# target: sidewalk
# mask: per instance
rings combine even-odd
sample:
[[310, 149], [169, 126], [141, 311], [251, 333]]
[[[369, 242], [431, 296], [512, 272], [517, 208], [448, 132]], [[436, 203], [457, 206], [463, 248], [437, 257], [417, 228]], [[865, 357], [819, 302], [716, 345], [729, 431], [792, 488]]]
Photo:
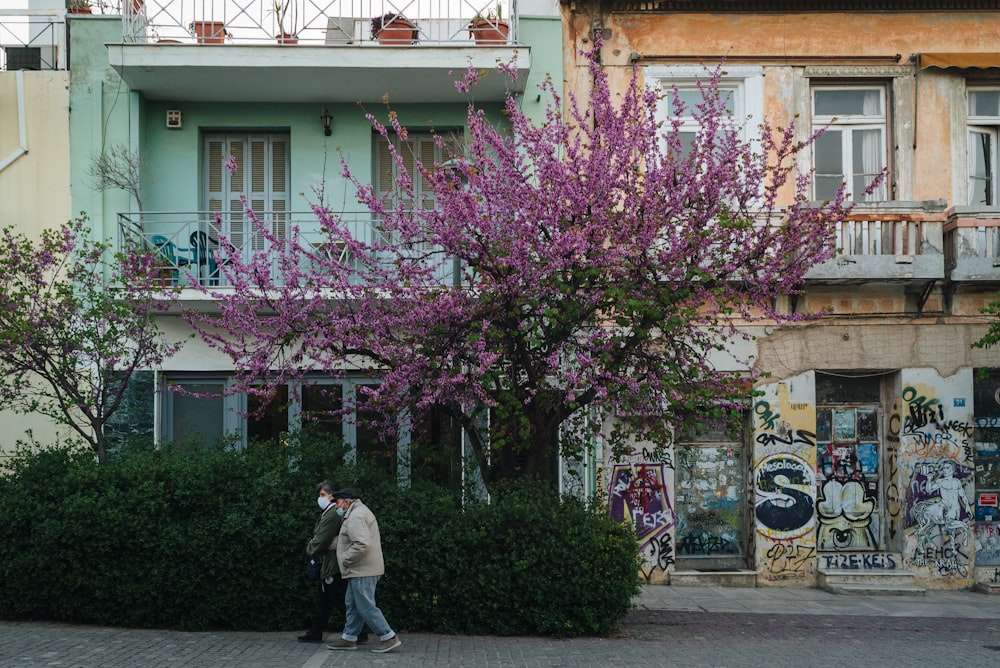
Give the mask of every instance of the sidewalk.
[[[924, 596], [841, 596], [810, 588], [741, 588], [645, 586], [620, 633], [610, 638], [557, 639], [536, 637], [460, 636], [401, 632], [402, 648], [389, 654], [371, 654], [365, 646], [356, 651], [330, 651], [324, 645], [297, 643], [298, 630], [278, 633], [232, 632], [191, 633], [165, 630], [124, 629], [39, 622], [0, 622], [0, 668], [38, 668], [332, 668], [342, 666], [413, 666], [499, 668], [574, 666], [606, 668], [611, 665], [729, 668], [770, 668], [778, 657], [795, 657], [796, 668], [853, 668], [863, 661], [886, 667], [940, 666], [946, 655], [952, 665], [995, 665], [1000, 655], [1000, 596], [966, 592], [929, 592]], [[859, 654], [829, 656], [833, 637], [840, 646]]]
[[922, 596], [870, 595], [836, 595], [817, 588], [795, 587], [769, 587], [745, 588], [657, 586], [648, 584], [634, 601], [638, 610], [693, 611], [720, 613], [790, 614], [910, 617], [943, 617], [983, 619], [1000, 619], [1000, 596], [968, 591], [928, 591]]

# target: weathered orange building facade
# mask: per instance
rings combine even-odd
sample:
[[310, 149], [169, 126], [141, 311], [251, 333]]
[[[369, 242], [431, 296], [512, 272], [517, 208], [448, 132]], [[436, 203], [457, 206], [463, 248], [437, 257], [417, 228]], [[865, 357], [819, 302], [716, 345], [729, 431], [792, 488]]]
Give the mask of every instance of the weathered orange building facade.
[[[680, 584], [727, 574], [763, 585], [822, 586], [836, 591], [978, 587], [996, 591], [1000, 583], [1000, 376], [997, 350], [971, 347], [986, 332], [990, 319], [979, 312], [1000, 288], [1000, 2], [677, 0], [673, 1], [609, 0], [563, 2], [567, 88], [584, 93], [590, 84], [580, 50], [591, 46], [595, 25], [603, 31], [602, 66], [622, 86], [636, 67], [647, 85], [685, 88], [724, 61], [722, 88], [730, 93], [735, 117], [782, 127], [794, 124], [801, 140], [826, 129], [799, 161], [813, 176], [814, 199], [825, 200], [843, 183], [859, 196], [854, 213], [831, 230], [842, 253], [811, 271], [802, 293], [782, 305], [792, 312], [830, 312], [817, 321], [780, 328], [761, 327], [750, 354], [766, 376], [740, 439], [705, 436], [701, 442], [674, 444], [671, 461], [605, 461], [602, 479], [614, 514], [635, 519], [650, 581]], [[887, 182], [868, 197], [861, 195], [863, 184], [885, 169]]]

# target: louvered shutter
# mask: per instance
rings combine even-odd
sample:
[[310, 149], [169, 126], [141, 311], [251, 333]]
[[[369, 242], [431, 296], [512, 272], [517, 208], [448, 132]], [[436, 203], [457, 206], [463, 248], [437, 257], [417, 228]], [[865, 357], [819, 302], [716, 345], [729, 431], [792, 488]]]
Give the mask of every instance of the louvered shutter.
[[[224, 234], [235, 248], [245, 251], [246, 255], [264, 248], [263, 238], [252, 231], [241, 197], [244, 193], [251, 209], [263, 224], [269, 226], [280, 240], [287, 235], [290, 194], [289, 171], [289, 139], [287, 134], [227, 134], [229, 135], [206, 135], [207, 177], [207, 209], [212, 212], [224, 212], [222, 228], [212, 232]], [[231, 173], [224, 165], [231, 155], [237, 169]]]
[[246, 178], [246, 142], [244, 137], [235, 136], [227, 138], [227, 144], [229, 148], [229, 154], [233, 157], [236, 168], [232, 173], [225, 171], [229, 178], [226, 190], [226, 198], [229, 213], [228, 220], [222, 231], [237, 249], [246, 249], [248, 238], [252, 231], [245, 220], [244, 207], [241, 197], [244, 191], [244, 182]]
[[205, 172], [207, 176], [207, 210], [214, 214], [223, 211], [224, 190], [228, 190], [228, 173], [224, 165], [228, 157], [225, 150], [226, 142], [224, 137], [206, 137], [206, 167]]
[[285, 239], [288, 234], [288, 221], [290, 186], [288, 175], [289, 165], [288, 139], [284, 136], [276, 136], [271, 138], [270, 145], [270, 190], [269, 194], [270, 204], [270, 209], [273, 213], [272, 228], [273, 232], [278, 239]]

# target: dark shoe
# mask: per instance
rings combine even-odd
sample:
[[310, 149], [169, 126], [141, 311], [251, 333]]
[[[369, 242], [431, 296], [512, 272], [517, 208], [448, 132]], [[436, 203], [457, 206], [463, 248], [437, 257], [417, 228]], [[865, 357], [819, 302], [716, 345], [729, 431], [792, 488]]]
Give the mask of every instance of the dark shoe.
[[309, 633], [303, 634], [305, 635], [298, 636], [297, 641], [305, 643], [322, 643], [323, 639], [321, 635], [316, 635]]
[[380, 642], [377, 646], [369, 650], [374, 653], [384, 653], [389, 652], [401, 646], [401, 644], [398, 634], [390, 638]]
[[331, 644], [327, 644], [327, 648], [333, 650], [357, 650], [357, 643], [354, 641], [350, 641], [346, 640], [341, 637], [337, 637]]
[[356, 642], [359, 645], [365, 645], [369, 643], [369, 637], [367, 634], [360, 636]]

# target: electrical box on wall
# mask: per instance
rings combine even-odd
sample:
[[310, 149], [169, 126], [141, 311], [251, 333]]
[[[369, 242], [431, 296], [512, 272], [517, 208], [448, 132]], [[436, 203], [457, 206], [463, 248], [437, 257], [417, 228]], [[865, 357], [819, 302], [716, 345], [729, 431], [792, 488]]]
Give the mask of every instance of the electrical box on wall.
[[182, 129], [182, 111], [174, 109], [170, 109], [166, 111], [166, 127], [170, 129]]

